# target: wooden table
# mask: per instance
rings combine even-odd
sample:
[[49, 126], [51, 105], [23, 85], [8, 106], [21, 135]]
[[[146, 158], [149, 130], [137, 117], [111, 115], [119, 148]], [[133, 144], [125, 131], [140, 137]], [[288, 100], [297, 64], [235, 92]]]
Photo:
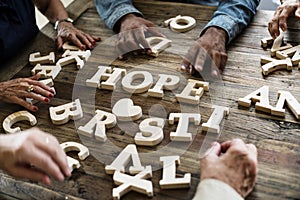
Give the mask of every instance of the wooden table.
[[[156, 82], [158, 73], [173, 74], [179, 75], [182, 81], [177, 92], [181, 91], [190, 75], [176, 71], [181, 62], [181, 57], [197, 37], [201, 29], [209, 20], [215, 8], [195, 5], [158, 2], [137, 0], [135, 4], [144, 14], [145, 18], [152, 20], [155, 24], [162, 26], [163, 21], [178, 14], [193, 16], [197, 21], [196, 29], [184, 34], [176, 34], [164, 29], [166, 35], [173, 40], [172, 51], [166, 51], [156, 58], [129, 55], [128, 60], [120, 61], [109, 56], [113, 49], [109, 42], [114, 33], [108, 29], [98, 15], [90, 0], [82, 0], [73, 2], [68, 9], [71, 17], [76, 18], [75, 24], [78, 28], [98, 36], [102, 37], [103, 42], [98, 44], [85, 66], [84, 70], [78, 71], [74, 65], [65, 66], [54, 81], [57, 94], [50, 104], [39, 103], [39, 110], [35, 115], [38, 120], [38, 127], [56, 136], [60, 142], [73, 141], [82, 143], [89, 147], [91, 154], [86, 160], [80, 161], [81, 167], [73, 172], [71, 177], [62, 183], [54, 181], [51, 186], [16, 180], [1, 172], [0, 185], [0, 199], [111, 199], [114, 185], [111, 175], [105, 174], [105, 164], [110, 164], [123, 148], [134, 143], [133, 137], [138, 130], [139, 123], [150, 116], [167, 117], [170, 112], [200, 112], [202, 119], [201, 124], [209, 119], [212, 112], [211, 105], [218, 105], [230, 107], [230, 113], [225, 122], [219, 142], [235, 138], [240, 138], [246, 142], [255, 144], [258, 149], [258, 157], [259, 169], [257, 183], [254, 190], [247, 199], [300, 199], [300, 127], [299, 122], [288, 110], [285, 118], [274, 117], [264, 113], [255, 111], [253, 106], [249, 109], [238, 107], [237, 100], [264, 85], [270, 86], [270, 100], [272, 105], [276, 105], [276, 97], [278, 89], [289, 91], [300, 101], [300, 71], [295, 68], [292, 72], [282, 71], [275, 72], [264, 78], [261, 72], [260, 61], [260, 55], [269, 55], [268, 51], [261, 49], [260, 40], [268, 36], [267, 23], [273, 12], [259, 11], [248, 28], [228, 46], [228, 60], [221, 85], [211, 85], [210, 91], [204, 94], [198, 107], [179, 105], [176, 101], [174, 93], [166, 92], [165, 97], [161, 99], [148, 97], [145, 93], [132, 95], [131, 99], [143, 109], [143, 115], [141, 119], [127, 124], [120, 123], [115, 127], [107, 131], [108, 142], [102, 143], [77, 135], [78, 126], [83, 125], [93, 117], [95, 109], [99, 109], [110, 112], [115, 101], [126, 96], [117, 84], [118, 90], [114, 92], [85, 87], [84, 81], [95, 73], [98, 65], [109, 65], [124, 68], [128, 71], [133, 70], [151, 70]], [[166, 124], [164, 128], [165, 137], [161, 144], [154, 147], [138, 147], [143, 165], [153, 165], [153, 173], [154, 199], [191, 199], [195, 192], [199, 179], [200, 170], [198, 154], [206, 134], [201, 127], [190, 124], [190, 131], [193, 135], [192, 143], [171, 142], [169, 136], [171, 131], [176, 130], [176, 125]], [[29, 77], [32, 66], [28, 63], [29, 53], [39, 51], [45, 54], [51, 51], [55, 51], [58, 58], [63, 53], [55, 50], [54, 40], [55, 34], [52, 25], [48, 24], [37, 37], [20, 54], [17, 58], [4, 66], [0, 70], [0, 77], [2, 81], [15, 77]], [[161, 164], [159, 160], [159, 156], [180, 154], [181, 163], [177, 168], [177, 174], [181, 176], [186, 173], [191, 173], [192, 177], [191, 187], [187, 189], [170, 190], [160, 189], [158, 182], [162, 176]], [[50, 106], [55, 106], [70, 102], [78, 97], [81, 101], [85, 117], [77, 121], [58, 126], [51, 123], [48, 110]], [[13, 112], [23, 110], [20, 106], [1, 103], [0, 121]], [[286, 39], [295, 42], [299, 42], [299, 26], [291, 29]], [[135, 192], [130, 192], [122, 199], [151, 199], [146, 196]], [[24, 130], [31, 126], [26, 122], [17, 123]], [[71, 152], [70, 156], [77, 158], [76, 152]], [[5, 132], [1, 127], [0, 132]]]

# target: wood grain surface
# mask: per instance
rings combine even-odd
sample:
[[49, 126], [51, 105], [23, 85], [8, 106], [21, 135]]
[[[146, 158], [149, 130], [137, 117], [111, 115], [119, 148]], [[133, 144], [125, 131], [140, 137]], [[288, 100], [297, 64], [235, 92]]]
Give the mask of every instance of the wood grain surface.
[[[114, 49], [114, 42], [117, 38], [114, 32], [108, 29], [104, 23], [99, 17], [97, 12], [90, 0], [73, 2], [68, 10], [73, 18], [77, 18], [75, 25], [80, 29], [102, 38], [102, 42], [98, 43], [85, 67], [81, 71], [77, 70], [75, 64], [66, 65], [54, 81], [57, 94], [49, 104], [39, 103], [39, 111], [34, 113], [38, 121], [37, 127], [56, 136], [60, 143], [71, 141], [82, 143], [89, 148], [91, 154], [85, 161], [80, 161], [81, 167], [73, 171], [72, 176], [63, 182], [55, 182], [50, 186], [26, 181], [16, 180], [2, 172], [0, 179], [0, 199], [112, 199], [112, 189], [117, 186], [113, 183], [112, 176], [105, 173], [105, 165], [110, 164], [123, 148], [130, 144], [134, 144], [134, 136], [141, 121], [151, 116], [161, 117], [167, 119], [171, 112], [181, 112], [200, 113], [202, 118], [201, 124], [207, 121], [213, 111], [210, 106], [215, 105], [230, 107], [230, 114], [225, 120], [219, 142], [235, 138], [240, 138], [246, 142], [255, 144], [258, 149], [258, 172], [257, 183], [254, 190], [246, 199], [276, 199], [280, 200], [293, 199], [300, 199], [300, 123], [287, 108], [285, 118], [275, 117], [265, 113], [255, 111], [254, 106], [250, 108], [243, 108], [238, 106], [237, 100], [262, 86], [266, 85], [270, 86], [270, 103], [275, 106], [277, 99], [277, 90], [283, 90], [290, 91], [300, 102], [300, 71], [295, 67], [292, 72], [282, 70], [274, 72], [265, 78], [262, 74], [260, 64], [260, 55], [269, 55], [268, 51], [261, 48], [260, 41], [263, 37], [268, 37], [267, 23], [274, 13], [268, 11], [259, 11], [249, 26], [228, 47], [228, 62], [221, 80], [211, 82], [210, 91], [204, 93], [199, 105], [194, 106], [176, 103], [175, 94], [180, 93], [185, 86], [188, 79], [207, 80], [204, 76], [191, 77], [188, 73], [178, 71], [183, 57], [189, 48], [198, 37], [201, 30], [210, 19], [216, 8], [189, 4], [154, 1], [145, 1], [139, 0], [133, 1], [137, 8], [143, 12], [145, 18], [154, 22], [167, 37], [173, 41], [172, 46], [155, 58], [144, 55], [137, 55], [129, 54], [126, 60], [118, 61]], [[145, 195], [132, 191], [125, 195], [122, 199], [192, 199], [199, 181], [200, 172], [199, 151], [206, 135], [201, 129], [201, 125], [197, 126], [190, 124], [189, 129], [193, 136], [193, 142], [175, 142], [170, 140], [170, 132], [175, 131], [177, 126], [166, 123], [164, 130], [164, 139], [159, 145], [152, 147], [137, 146], [143, 165], [152, 165], [153, 175], [154, 197], [150, 198]], [[181, 81], [178, 89], [165, 92], [163, 99], [148, 97], [146, 93], [138, 94], [127, 94], [122, 88], [119, 81], [115, 92], [92, 88], [85, 86], [85, 80], [92, 77], [99, 65], [115, 67], [126, 69], [128, 74], [131, 70], [150, 71], [156, 83], [159, 73], [177, 75]], [[77, 134], [77, 128], [87, 123], [94, 115], [97, 108], [111, 113], [114, 103], [121, 98], [131, 98], [135, 105], [141, 106], [143, 110], [142, 118], [133, 122], [122, 122], [107, 131], [107, 142], [103, 143]], [[28, 61], [29, 54], [37, 51], [46, 54], [54, 50], [58, 59], [64, 53], [55, 49], [55, 33], [52, 29], [52, 25], [48, 24], [41, 32], [15, 59], [0, 68], [0, 81], [18, 77], [28, 77], [32, 68]], [[187, 189], [178, 189], [168, 190], [159, 188], [159, 181], [162, 177], [162, 164], [159, 160], [159, 156], [180, 155], [181, 164], [177, 168], [178, 178], [186, 173], [192, 173], [191, 187]], [[77, 98], [80, 99], [84, 114], [83, 118], [75, 122], [71, 121], [64, 125], [52, 125], [49, 114], [49, 107], [68, 103]], [[175, 33], [163, 27], [162, 21], [181, 14], [196, 18], [197, 24], [194, 29], [186, 33]], [[0, 121], [13, 112], [23, 110], [20, 106], [0, 103]], [[296, 44], [300, 42], [299, 33], [300, 27], [296, 23], [286, 34], [285, 40]], [[18, 121], [17, 125], [24, 129], [30, 128], [30, 123]], [[67, 154], [78, 160], [76, 151]], [[0, 132], [5, 133], [1, 126]]]

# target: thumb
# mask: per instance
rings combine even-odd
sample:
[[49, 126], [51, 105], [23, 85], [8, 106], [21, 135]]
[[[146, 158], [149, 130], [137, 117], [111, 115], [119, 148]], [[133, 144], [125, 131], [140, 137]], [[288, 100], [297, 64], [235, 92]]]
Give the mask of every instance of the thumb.
[[295, 17], [300, 20], [300, 5], [299, 5], [295, 13]]
[[219, 157], [219, 156], [221, 152], [221, 146], [218, 142], [214, 142], [214, 144], [213, 142], [211, 148], [209, 148], [206, 152], [204, 157], [209, 157], [213, 158], [215, 157]]

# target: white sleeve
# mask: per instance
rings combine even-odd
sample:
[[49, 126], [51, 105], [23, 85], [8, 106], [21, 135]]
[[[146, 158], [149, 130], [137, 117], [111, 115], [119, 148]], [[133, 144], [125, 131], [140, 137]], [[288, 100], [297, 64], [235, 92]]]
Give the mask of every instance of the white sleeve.
[[225, 183], [216, 179], [203, 179], [199, 184], [195, 195], [192, 200], [244, 200], [241, 195], [236, 192], [232, 187]]

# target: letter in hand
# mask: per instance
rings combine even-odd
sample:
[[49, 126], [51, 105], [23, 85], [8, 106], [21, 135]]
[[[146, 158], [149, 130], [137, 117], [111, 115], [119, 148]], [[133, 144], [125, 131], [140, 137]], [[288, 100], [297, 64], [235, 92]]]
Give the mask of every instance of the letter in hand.
[[42, 182], [48, 185], [51, 183], [50, 178], [51, 177], [55, 178], [56, 180], [63, 181], [65, 177], [70, 176], [70, 171], [68, 167], [66, 156], [65, 152], [63, 151], [55, 137], [36, 128], [33, 128], [19, 133], [4, 135], [0, 135], [0, 168], [4, 170], [14, 177], [22, 179], [29, 179], [33, 181], [37, 181]]
[[151, 48], [149, 42], [145, 39], [148, 37], [153, 36], [166, 37], [161, 33], [160, 33], [156, 26], [153, 22], [147, 20], [141, 17], [139, 17], [133, 14], [127, 14], [119, 20], [118, 24], [120, 25], [119, 29], [120, 31], [118, 36], [118, 40], [116, 45], [116, 49], [117, 55], [119, 59], [123, 59], [125, 54], [132, 52], [136, 55], [140, 53], [149, 55], [152, 53]]
[[218, 142], [213, 143], [212, 147], [208, 150], [203, 158], [202, 157], [200, 162], [201, 172], [201, 180], [208, 179], [216, 179], [228, 184], [239, 193], [242, 197], [246, 197], [253, 189], [255, 185], [257, 172], [257, 151], [256, 147], [252, 144], [245, 144], [242, 140], [238, 139], [227, 141], [221, 144], [217, 143]]

